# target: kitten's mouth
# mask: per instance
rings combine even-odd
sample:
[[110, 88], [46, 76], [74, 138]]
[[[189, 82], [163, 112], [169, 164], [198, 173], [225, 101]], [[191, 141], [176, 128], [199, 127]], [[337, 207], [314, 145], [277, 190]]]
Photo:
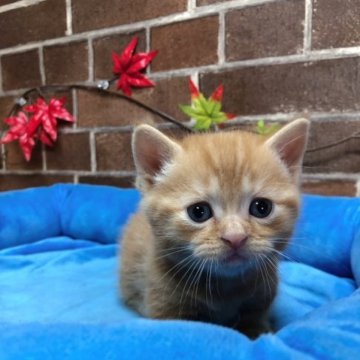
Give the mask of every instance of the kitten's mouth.
[[247, 259], [247, 258], [244, 254], [240, 254], [237, 252], [231, 252], [231, 253], [226, 255], [222, 260], [223, 263], [228, 264], [235, 264], [246, 261]]

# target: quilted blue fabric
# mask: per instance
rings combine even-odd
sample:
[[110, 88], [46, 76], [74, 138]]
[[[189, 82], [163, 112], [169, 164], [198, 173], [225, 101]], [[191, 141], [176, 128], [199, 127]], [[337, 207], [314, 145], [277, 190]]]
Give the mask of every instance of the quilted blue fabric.
[[281, 281], [278, 295], [272, 309], [271, 319], [277, 331], [273, 334], [264, 335], [254, 341], [231, 329], [204, 323], [185, 321], [165, 321], [141, 319], [118, 300], [117, 259], [118, 246], [116, 240], [128, 218], [136, 210], [140, 197], [138, 191], [86, 185], [57, 185], [52, 187], [0, 193], [0, 359], [187, 359], [358, 359], [360, 355], [360, 205], [360, 199], [308, 196], [303, 197], [302, 211], [292, 242], [280, 266]]

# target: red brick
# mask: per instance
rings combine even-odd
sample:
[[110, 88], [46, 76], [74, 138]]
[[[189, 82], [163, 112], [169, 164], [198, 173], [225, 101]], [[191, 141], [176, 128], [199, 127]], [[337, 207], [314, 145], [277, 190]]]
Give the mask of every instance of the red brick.
[[[189, 79], [186, 77], [172, 77], [174, 78], [165, 79], [156, 81], [156, 86], [135, 94], [135, 98], [171, 116], [180, 121], [184, 120], [188, 121], [190, 119], [179, 109], [179, 104], [189, 104], [191, 100], [188, 88], [188, 83]], [[166, 122], [161, 118], [155, 118], [159, 122]]]
[[10, 96], [6, 96], [8, 97], [1, 97], [0, 100], [0, 131], [5, 130], [9, 127], [5, 124], [4, 121], [9, 115], [10, 112], [15, 103], [15, 98]]
[[64, 36], [66, 29], [66, 14], [65, 1], [61, 0], [47, 0], [39, 3], [5, 12], [0, 14], [0, 26], [1, 30], [0, 43], [0, 49], [6, 48], [21, 44]]
[[93, 44], [94, 54], [94, 71], [95, 79], [110, 79], [114, 76], [112, 72], [113, 65], [112, 58], [112, 52], [121, 53], [126, 46], [131, 40], [135, 36], [139, 38], [139, 39], [136, 51], [145, 51], [146, 42], [145, 35], [145, 31], [144, 30], [133, 33], [127, 34], [118, 34], [104, 37], [94, 40]]
[[[106, 96], [99, 93], [80, 91], [78, 94], [78, 125], [83, 127], [104, 126], [116, 126], [133, 125], [141, 123], [148, 123], [153, 124], [157, 122], [166, 122], [161, 118], [140, 108], [136, 105], [122, 99], [110, 96]], [[187, 120], [186, 116], [180, 112], [178, 105], [189, 103], [190, 99], [188, 91], [188, 79], [180, 77], [157, 81], [157, 87], [140, 90], [136, 90], [133, 97], [143, 102], [180, 120]]]
[[46, 79], [46, 84], [64, 84], [84, 81], [88, 79], [88, 43], [83, 41], [84, 42], [74, 42], [66, 44], [53, 46], [44, 48], [44, 59]]
[[302, 52], [303, 44], [304, 0], [298, 0], [296, 1], [283, 1], [245, 8], [228, 12], [225, 17], [226, 29], [226, 57], [228, 61], [287, 55]]
[[81, 133], [67, 134], [61, 133], [59, 136], [54, 148], [48, 148], [46, 153], [47, 161], [47, 169], [64, 170], [90, 170], [90, 152], [89, 133]]
[[0, 191], [4, 191], [42, 186], [47, 186], [52, 185], [58, 183], [73, 183], [73, 176], [51, 175], [12, 175], [0, 174]]
[[79, 179], [79, 183], [85, 183], [97, 185], [102, 185], [113, 186], [123, 188], [133, 188], [134, 186], [135, 181], [134, 177], [130, 176], [121, 177], [115, 176], [80, 176]]
[[151, 69], [154, 71], [159, 71], [198, 66], [213, 64], [218, 61], [217, 51], [218, 43], [218, 31], [219, 21], [217, 16], [213, 16], [203, 18], [175, 23], [159, 27], [156, 27], [151, 30], [151, 48], [159, 50], [159, 54], [154, 60]]
[[[329, 173], [334, 172], [359, 173], [360, 169], [360, 137], [328, 148], [310, 152], [306, 151], [304, 162], [304, 172], [309, 173]], [[311, 126], [308, 150], [325, 146], [339, 141], [350, 136], [356, 132], [359, 132], [360, 126], [360, 120], [354, 120], [352, 121], [339, 119], [340, 120], [322, 121], [313, 121]]]
[[356, 186], [355, 182], [351, 181], [343, 180], [344, 181], [336, 180], [317, 180], [319, 181], [313, 180], [304, 180], [302, 186], [302, 190], [304, 193], [324, 195], [331, 196], [356, 196]]
[[313, 4], [312, 33], [312, 45], [314, 49], [320, 49], [340, 47], [356, 46], [360, 46], [360, 4], [359, 0], [315, 0]]
[[32, 152], [31, 160], [28, 162], [25, 160], [24, 155], [19, 145], [18, 141], [14, 141], [16, 142], [9, 143], [5, 145], [5, 150], [6, 166], [7, 170], [42, 170], [42, 157], [41, 144], [39, 143], [35, 146]]
[[360, 104], [357, 97], [360, 92], [360, 84], [358, 70], [360, 63], [360, 57], [339, 59], [300, 63], [266, 66], [251, 67], [218, 73], [209, 73], [201, 75], [201, 87], [205, 93], [209, 94], [221, 83], [225, 85], [224, 106], [225, 110], [239, 115], [313, 111], [325, 112], [338, 111], [360, 111]]
[[114, 170], [130, 171], [134, 170], [131, 148], [131, 132], [121, 132], [119, 133], [104, 133], [96, 135], [97, 163], [97, 170], [109, 171]]
[[159, 17], [179, 12], [185, 11], [187, 7], [187, 0], [159, 0], [155, 1], [131, 0], [104, 0], [100, 1], [96, 0], [77, 0], [72, 3], [73, 9], [73, 26], [74, 32], [79, 32], [97, 29], [119, 25], [132, 23]]
[[25, 52], [8, 55], [1, 56], [3, 90], [11, 90], [20, 88], [35, 87], [41, 85], [41, 80], [39, 60], [39, 55], [38, 50], [33, 50]]

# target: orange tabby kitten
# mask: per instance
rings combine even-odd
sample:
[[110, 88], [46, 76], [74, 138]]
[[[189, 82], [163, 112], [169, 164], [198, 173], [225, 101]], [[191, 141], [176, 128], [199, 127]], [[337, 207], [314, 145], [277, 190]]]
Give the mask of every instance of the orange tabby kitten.
[[133, 136], [133, 154], [138, 176], [137, 184], [143, 195], [141, 209], [131, 220], [121, 240], [121, 291], [124, 302], [144, 316], [162, 319], [187, 319], [211, 322], [235, 328], [254, 338], [268, 329], [267, 313], [276, 293], [278, 279], [277, 272], [278, 257], [290, 237], [299, 210], [299, 194], [298, 183], [308, 134], [309, 120], [299, 119], [287, 125], [269, 139], [250, 133], [237, 131], [190, 135], [179, 141], [172, 140], [157, 130], [147, 125], [137, 127]]

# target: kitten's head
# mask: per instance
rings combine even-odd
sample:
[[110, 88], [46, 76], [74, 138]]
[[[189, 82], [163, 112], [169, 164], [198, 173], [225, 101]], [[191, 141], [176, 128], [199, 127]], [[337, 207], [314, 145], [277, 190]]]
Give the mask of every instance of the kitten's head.
[[[257, 256], [282, 250], [291, 234], [298, 212], [299, 204], [299, 194], [298, 185], [302, 161], [307, 140], [309, 121], [305, 119], [299, 119], [287, 125], [270, 138], [239, 131], [191, 135], [180, 141], [172, 140], [157, 130], [147, 125], [142, 125], [136, 128], [133, 138], [133, 154], [138, 175], [137, 182], [144, 195], [143, 205], [159, 246], [164, 249], [184, 248], [197, 259], [216, 261], [222, 271], [231, 273], [249, 263]], [[181, 251], [175, 252], [173, 256], [181, 256]]]

